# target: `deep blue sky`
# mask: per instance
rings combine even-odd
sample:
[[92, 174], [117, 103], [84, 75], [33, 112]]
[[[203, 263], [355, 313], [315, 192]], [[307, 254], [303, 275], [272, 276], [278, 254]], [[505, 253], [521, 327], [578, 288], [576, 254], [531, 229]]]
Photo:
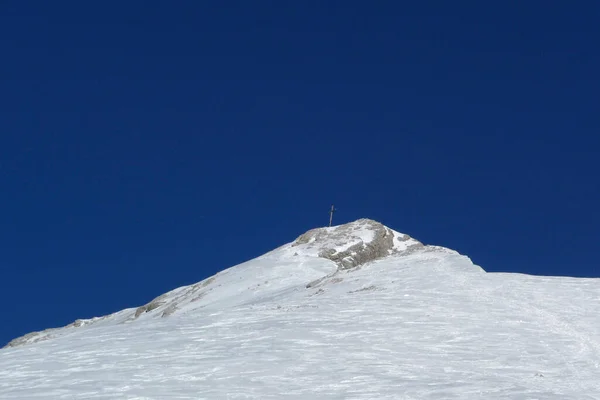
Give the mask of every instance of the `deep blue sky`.
[[28, 332], [140, 305], [170, 289], [199, 280], [290, 241], [308, 229], [327, 224], [329, 204], [336, 203], [338, 224], [368, 216], [422, 241], [457, 249], [489, 271], [598, 277], [600, 137], [600, 2], [526, 2], [274, 1], [194, 1], [149, 1], [101, 2], [2, 1], [0, 7], [0, 302], [4, 309], [0, 330], [0, 344]]

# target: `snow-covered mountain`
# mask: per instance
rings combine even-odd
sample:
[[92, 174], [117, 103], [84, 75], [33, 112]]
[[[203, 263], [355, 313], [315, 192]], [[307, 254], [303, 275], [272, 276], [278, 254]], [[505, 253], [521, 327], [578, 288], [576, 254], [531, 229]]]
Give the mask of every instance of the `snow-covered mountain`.
[[203, 282], [173, 290], [140, 307], [97, 318], [76, 321], [67, 327], [36, 332], [14, 340], [0, 351], [0, 399], [418, 399], [600, 399], [600, 280], [487, 273], [464, 256], [443, 247], [429, 246], [365, 218], [346, 225], [309, 231], [294, 241], [260, 257], [221, 272]]

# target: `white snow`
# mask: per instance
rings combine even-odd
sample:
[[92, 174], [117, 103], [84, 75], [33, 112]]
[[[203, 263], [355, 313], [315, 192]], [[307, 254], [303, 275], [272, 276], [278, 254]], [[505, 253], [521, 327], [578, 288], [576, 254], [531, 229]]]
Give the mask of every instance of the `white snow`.
[[[31, 341], [49, 339], [0, 351], [0, 399], [442, 399], [600, 399], [600, 280], [486, 273], [466, 257], [447, 249], [425, 245], [402, 253], [415, 242], [394, 231], [394, 246], [399, 252], [353, 269], [338, 271], [334, 262], [316, 256], [321, 248], [333, 246], [340, 251], [349, 247], [335, 239], [336, 228], [327, 228], [311, 243], [285, 245], [259, 258], [221, 272], [212, 279], [174, 290], [155, 300], [160, 306], [135, 318], [136, 309], [130, 309], [99, 319], [86, 320], [80, 327], [63, 328], [32, 337]], [[345, 234], [352, 244], [374, 240], [363, 227], [352, 225], [352, 234]], [[169, 307], [177, 308], [170, 316], [160, 318]]]

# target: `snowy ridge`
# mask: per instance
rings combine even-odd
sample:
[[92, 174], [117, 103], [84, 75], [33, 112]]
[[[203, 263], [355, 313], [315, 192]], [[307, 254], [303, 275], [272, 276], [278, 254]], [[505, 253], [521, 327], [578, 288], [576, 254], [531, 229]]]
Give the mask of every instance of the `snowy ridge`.
[[488, 274], [464, 256], [443, 247], [428, 246], [368, 219], [340, 226], [309, 231], [293, 241], [258, 258], [223, 271], [199, 283], [171, 291], [142, 306], [71, 326], [30, 335], [0, 351], [0, 398], [5, 399], [322, 399], [600, 399], [600, 387], [597, 377], [600, 372], [600, 280], [538, 277], [515, 274]]
[[[302, 235], [293, 242], [285, 245], [256, 259], [225, 270], [196, 284], [175, 289], [156, 298], [147, 304], [134, 309], [128, 309], [111, 315], [89, 319], [80, 319], [64, 327], [31, 333], [10, 342], [6, 347], [14, 347], [34, 343], [69, 334], [78, 328], [96, 324], [130, 323], [139, 319], [167, 317], [183, 311], [188, 312], [200, 308], [212, 307], [221, 308], [239, 305], [262, 296], [270, 296], [275, 292], [285, 291], [291, 287], [301, 286], [320, 278], [324, 278], [336, 273], [339, 269], [356, 267], [370, 261], [392, 254], [396, 254], [423, 247], [421, 243], [405, 235], [394, 231], [375, 221], [362, 219], [351, 223], [334, 227], [314, 229]], [[269, 268], [264, 269], [264, 261], [271, 261]], [[324, 262], [323, 258], [334, 262]]]

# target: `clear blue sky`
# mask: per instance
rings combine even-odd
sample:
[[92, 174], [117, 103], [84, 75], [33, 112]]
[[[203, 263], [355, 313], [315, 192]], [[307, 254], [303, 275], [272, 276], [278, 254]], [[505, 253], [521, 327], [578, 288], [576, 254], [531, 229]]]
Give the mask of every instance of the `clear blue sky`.
[[596, 1], [457, 2], [343, 1], [258, 1], [120, 1], [93, 2], [3, 1], [0, 6], [0, 303], [5, 310], [0, 325], [0, 343], [28, 332], [140, 305], [168, 290], [194, 282], [281, 245], [309, 229], [327, 224], [329, 204], [336, 203], [338, 224], [367, 216], [427, 243], [443, 245], [458, 250], [489, 271], [511, 271], [547, 275], [598, 276], [600, 137], [600, 3]]

